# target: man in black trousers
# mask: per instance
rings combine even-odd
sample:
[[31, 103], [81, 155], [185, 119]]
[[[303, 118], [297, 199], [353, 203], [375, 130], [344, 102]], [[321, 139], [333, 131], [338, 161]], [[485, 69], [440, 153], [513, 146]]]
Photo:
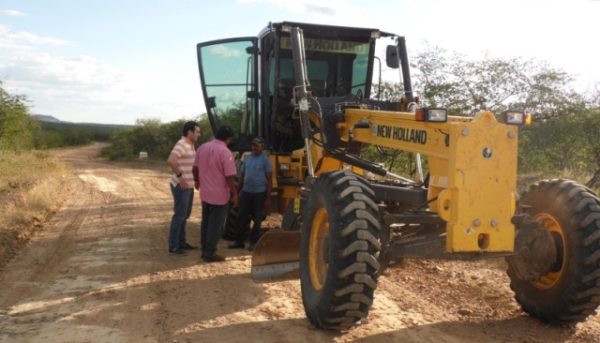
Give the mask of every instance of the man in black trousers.
[[253, 221], [253, 226], [250, 236], [250, 242], [249, 251], [253, 249], [260, 236], [261, 223], [263, 219], [263, 214], [269, 210], [271, 203], [272, 179], [272, 168], [271, 163], [267, 156], [263, 154], [264, 144], [264, 139], [256, 137], [252, 142], [252, 154], [245, 158], [241, 171], [240, 183], [238, 187], [241, 191], [239, 205], [239, 215], [236, 227], [236, 241], [229, 246], [230, 249], [240, 249], [245, 247], [244, 242], [247, 225], [250, 215]]

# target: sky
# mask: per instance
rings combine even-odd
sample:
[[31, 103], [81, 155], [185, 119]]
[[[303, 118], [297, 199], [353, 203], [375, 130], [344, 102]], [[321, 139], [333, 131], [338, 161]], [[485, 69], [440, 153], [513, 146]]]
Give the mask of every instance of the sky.
[[190, 119], [206, 111], [203, 103], [196, 58], [196, 44], [203, 41], [240, 36], [254, 36], [270, 22], [291, 21], [374, 28], [406, 36], [409, 54], [415, 54], [430, 44], [474, 58], [489, 56], [506, 58], [519, 57], [548, 62], [551, 67], [563, 70], [575, 77], [574, 88], [581, 92], [590, 91], [600, 83], [600, 47], [598, 35], [600, 31], [600, 0], [414, 0], [367, 1], [337, 0], [222, 0], [218, 1], [150, 0], [51, 0], [0, 0], [0, 80], [7, 91], [26, 96], [33, 114], [52, 115], [63, 121], [125, 124], [132, 124], [139, 119], [159, 119], [164, 122], [180, 119]]

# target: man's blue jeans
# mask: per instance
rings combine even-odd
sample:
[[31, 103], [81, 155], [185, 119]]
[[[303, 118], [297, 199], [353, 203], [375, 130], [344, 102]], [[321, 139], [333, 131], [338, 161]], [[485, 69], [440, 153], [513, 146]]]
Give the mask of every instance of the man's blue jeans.
[[201, 239], [200, 243], [202, 252], [202, 258], [207, 258], [211, 257], [216, 253], [217, 245], [223, 233], [224, 226], [229, 208], [229, 203], [222, 205], [215, 205], [207, 203], [203, 201], [202, 206], [201, 233]]
[[193, 201], [194, 189], [184, 189], [180, 187], [180, 184], [174, 187], [171, 183], [171, 190], [174, 201], [174, 213], [171, 222], [169, 234], [169, 251], [174, 252], [183, 248], [184, 248], [186, 241], [186, 236], [185, 229], [187, 220], [191, 213]]

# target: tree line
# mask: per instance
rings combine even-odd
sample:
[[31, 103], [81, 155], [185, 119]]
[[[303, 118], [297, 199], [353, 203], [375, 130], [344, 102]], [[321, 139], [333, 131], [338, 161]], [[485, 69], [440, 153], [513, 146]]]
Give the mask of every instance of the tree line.
[[[600, 92], [598, 88], [586, 93], [577, 92], [571, 86], [574, 77], [561, 70], [554, 68], [543, 62], [518, 58], [505, 59], [488, 57], [476, 60], [435, 47], [429, 47], [412, 58], [412, 71], [420, 104], [424, 107], [446, 107], [451, 115], [472, 116], [479, 111], [487, 110], [497, 114], [509, 109], [523, 110], [533, 115], [533, 123], [521, 130], [518, 159], [520, 173], [530, 173], [535, 172], [556, 174], [565, 171], [584, 176], [588, 187], [600, 187]], [[398, 100], [404, 92], [400, 84], [383, 83], [382, 87], [375, 87], [375, 98]], [[407, 157], [393, 155], [382, 158], [389, 163], [399, 158], [408, 162]]]
[[[554, 173], [566, 171], [585, 177], [588, 187], [600, 187], [600, 92], [598, 88], [586, 93], [575, 91], [571, 86], [574, 77], [543, 62], [518, 58], [508, 58], [486, 57], [476, 60], [435, 47], [430, 47], [412, 57], [412, 70], [414, 85], [421, 107], [446, 107], [451, 115], [471, 116], [482, 110], [488, 110], [498, 114], [507, 109], [523, 110], [533, 114], [534, 122], [521, 131], [518, 161], [520, 173]], [[44, 130], [29, 118], [25, 98], [18, 95], [11, 95], [2, 88], [0, 82], [0, 149], [14, 150], [87, 143], [92, 140], [109, 139], [113, 144], [102, 153], [114, 160], [135, 158], [140, 151], [146, 151], [151, 158], [162, 159], [167, 157], [174, 143], [181, 135], [180, 130], [185, 120], [163, 123], [158, 120], [138, 120], [135, 126], [108, 133], [102, 137], [73, 128], [48, 128]], [[368, 158], [391, 166], [397, 170], [413, 172], [412, 158], [408, 155], [389, 151], [377, 151], [376, 147], [369, 147], [363, 152]], [[401, 84], [385, 83], [374, 86], [374, 98], [386, 100], [399, 100], [404, 92]], [[211, 133], [206, 114], [195, 118], [200, 124], [202, 132], [200, 143], [211, 138]]]
[[[587, 94], [575, 91], [571, 86], [574, 77], [565, 72], [538, 61], [519, 58], [508, 59], [488, 57], [476, 60], [435, 47], [431, 47], [412, 57], [412, 68], [414, 85], [421, 107], [445, 107], [451, 115], [472, 116], [479, 111], [487, 110], [497, 114], [509, 109], [518, 109], [533, 114], [533, 124], [521, 130], [518, 161], [520, 174], [533, 173], [555, 174], [567, 172], [581, 176], [589, 187], [600, 187], [600, 93], [597, 89]], [[180, 130], [185, 120], [163, 123], [158, 120], [139, 120], [135, 127], [116, 134], [104, 154], [113, 159], [136, 157], [139, 151], [147, 151], [151, 158], [163, 159], [167, 157], [174, 143], [181, 135]], [[368, 159], [382, 163], [398, 172], [415, 173], [414, 158], [409, 154], [379, 149], [371, 145], [361, 152]], [[383, 82], [380, 86], [375, 84], [373, 98], [385, 100], [400, 100], [404, 92], [401, 84]], [[202, 134], [200, 143], [210, 138], [210, 127], [205, 114], [194, 118], [200, 123]]]

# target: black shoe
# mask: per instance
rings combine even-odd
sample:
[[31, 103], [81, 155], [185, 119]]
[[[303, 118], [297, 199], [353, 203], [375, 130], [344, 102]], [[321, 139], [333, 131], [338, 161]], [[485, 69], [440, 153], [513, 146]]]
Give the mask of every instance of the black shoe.
[[228, 249], [243, 249], [245, 246], [246, 245], [242, 242], [235, 242], [228, 245]]
[[253, 251], [256, 245], [256, 243], [250, 243], [249, 248], [248, 246], [248, 251]]
[[215, 255], [203, 257], [202, 259], [206, 262], [209, 263], [216, 262], [220, 262], [225, 261], [225, 258], [219, 255], [215, 254]]
[[177, 249], [179, 250], [170, 251], [168, 252], [172, 255], [186, 255], [186, 252], [182, 249]]
[[195, 246], [190, 245], [189, 243], [185, 243], [185, 245], [181, 248], [179, 249], [190, 250], [194, 250], [198, 248]]

